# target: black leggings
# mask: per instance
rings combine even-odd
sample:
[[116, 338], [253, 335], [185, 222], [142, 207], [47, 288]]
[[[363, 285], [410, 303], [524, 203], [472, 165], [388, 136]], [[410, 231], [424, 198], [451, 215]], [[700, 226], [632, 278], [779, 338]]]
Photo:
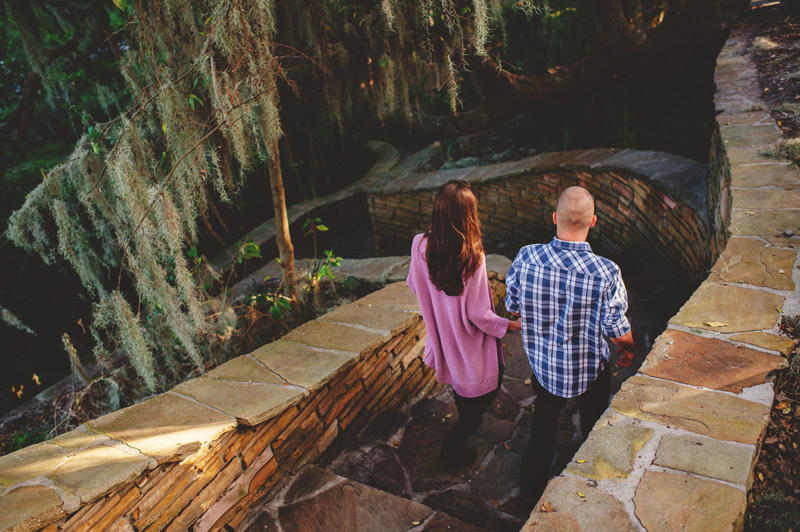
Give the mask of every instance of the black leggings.
[[481, 396], [469, 398], [461, 396], [457, 393], [453, 391], [458, 414], [458, 419], [449, 434], [445, 443], [446, 452], [460, 449], [464, 447], [469, 436], [475, 433], [481, 424], [483, 415], [491, 406], [500, 388], [502, 382], [504, 370], [504, 366], [500, 362], [499, 367], [498, 385], [497, 388]]

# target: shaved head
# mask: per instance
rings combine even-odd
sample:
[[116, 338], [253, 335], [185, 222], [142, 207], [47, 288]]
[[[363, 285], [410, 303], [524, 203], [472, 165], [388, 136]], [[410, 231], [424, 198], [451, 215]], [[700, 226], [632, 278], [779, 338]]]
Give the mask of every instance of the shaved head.
[[582, 229], [591, 227], [594, 212], [594, 200], [590, 193], [584, 188], [577, 186], [573, 186], [564, 190], [559, 197], [556, 212], [558, 224], [565, 226], [566, 229]]

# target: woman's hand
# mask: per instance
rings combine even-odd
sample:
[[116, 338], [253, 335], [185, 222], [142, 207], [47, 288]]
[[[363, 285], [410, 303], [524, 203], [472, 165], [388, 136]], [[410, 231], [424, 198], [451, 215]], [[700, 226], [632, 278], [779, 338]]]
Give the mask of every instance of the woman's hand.
[[518, 319], [513, 321], [509, 321], [507, 331], [520, 331], [521, 329], [521, 321], [522, 320]]

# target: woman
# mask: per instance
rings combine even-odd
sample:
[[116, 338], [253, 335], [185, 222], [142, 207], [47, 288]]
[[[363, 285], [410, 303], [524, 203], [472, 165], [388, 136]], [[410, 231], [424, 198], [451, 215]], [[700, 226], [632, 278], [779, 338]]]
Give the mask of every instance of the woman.
[[509, 330], [520, 330], [520, 321], [510, 321], [495, 314], [485, 263], [477, 207], [477, 200], [468, 183], [460, 180], [451, 180], [444, 184], [436, 194], [430, 225], [426, 233], [417, 235], [413, 240], [407, 284], [418, 299], [427, 330], [424, 363], [436, 371], [436, 381], [449, 384], [453, 387], [459, 418], [447, 438], [441, 451], [440, 460], [449, 465], [468, 465], [476, 458], [476, 451], [466, 447], [466, 438], [476, 431], [497, 393], [502, 382], [503, 356], [499, 339]]

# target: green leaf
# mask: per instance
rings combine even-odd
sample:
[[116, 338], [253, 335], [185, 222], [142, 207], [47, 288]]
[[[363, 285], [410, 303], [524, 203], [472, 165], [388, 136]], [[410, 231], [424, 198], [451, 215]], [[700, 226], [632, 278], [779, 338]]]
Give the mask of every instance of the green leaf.
[[273, 319], [277, 320], [281, 319], [282, 315], [282, 313], [280, 307], [276, 306], [272, 306], [269, 311], [270, 315]]
[[194, 100], [190, 98], [189, 101], [189, 105], [193, 111], [194, 109], [195, 111], [195, 107]]
[[114, 5], [117, 7], [121, 10], [125, 11], [127, 7], [128, 3], [128, 0], [113, 0]]
[[329, 229], [328, 227], [322, 224], [320, 224], [316, 226], [316, 229], [323, 232], [328, 231]]
[[197, 85], [199, 81], [199, 78], [195, 78], [193, 82], [193, 89], [196, 88]]

